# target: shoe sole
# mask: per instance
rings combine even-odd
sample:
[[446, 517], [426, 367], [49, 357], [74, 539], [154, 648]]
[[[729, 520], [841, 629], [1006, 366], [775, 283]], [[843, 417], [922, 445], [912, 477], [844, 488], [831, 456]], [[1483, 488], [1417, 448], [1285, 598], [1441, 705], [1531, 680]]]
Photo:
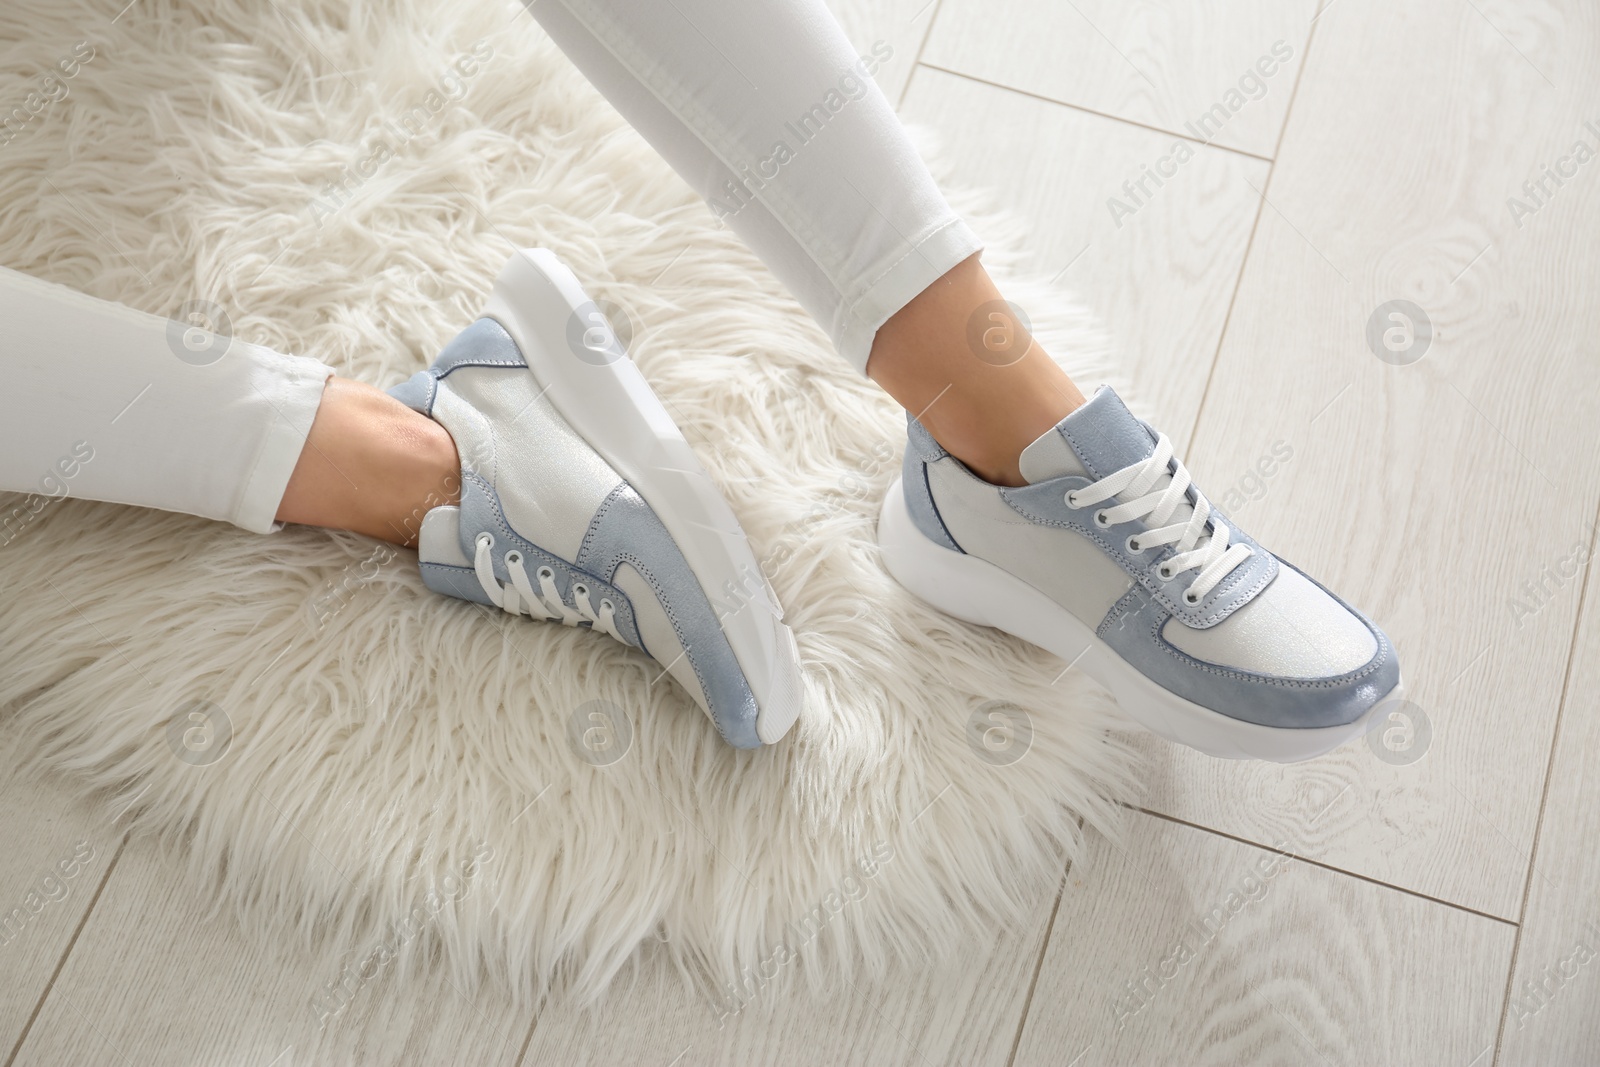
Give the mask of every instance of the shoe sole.
[[[781, 622], [782, 611], [735, 516], [655, 393], [621, 347], [573, 273], [548, 249], [524, 249], [513, 255], [498, 278], [483, 314], [503, 326], [519, 346], [536, 380], [555, 409], [653, 509], [677, 543], [719, 617], [719, 622], [758, 704], [756, 734], [765, 745], [782, 739], [798, 716], [803, 696], [797, 647], [791, 630]], [[610, 344], [583, 345], [592, 335], [608, 338]], [[604, 328], [599, 336], [586, 332], [596, 323]]]
[[889, 573], [910, 592], [939, 610], [968, 622], [993, 627], [1033, 643], [1078, 667], [1111, 693], [1124, 712], [1152, 733], [1215, 757], [1293, 763], [1317, 757], [1365, 734], [1381, 720], [1378, 710], [1404, 692], [1399, 684], [1356, 721], [1342, 726], [1304, 729], [1268, 727], [1233, 719], [1171, 693], [1133, 668], [1079, 619], [1032, 586], [992, 563], [936, 545], [916, 528], [906, 507], [900, 480], [896, 479], [883, 502], [878, 525], [878, 539]]

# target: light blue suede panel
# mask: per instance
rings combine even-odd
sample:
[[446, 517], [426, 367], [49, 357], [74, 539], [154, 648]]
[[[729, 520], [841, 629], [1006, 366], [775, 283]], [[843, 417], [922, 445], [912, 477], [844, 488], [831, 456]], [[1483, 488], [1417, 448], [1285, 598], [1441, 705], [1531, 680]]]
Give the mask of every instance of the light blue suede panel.
[[433, 403], [437, 393], [437, 380], [427, 369], [418, 372], [408, 379], [388, 389], [388, 394], [419, 413], [431, 416]]
[[[672, 536], [646, 501], [626, 482], [619, 484], [597, 511], [575, 561], [588, 572], [613, 577], [621, 563], [628, 563], [644, 577], [669, 619], [700, 684], [720, 733], [729, 744], [741, 748], [758, 748], [762, 743], [755, 729], [759, 707], [708, 598]], [[745, 602], [742, 610], [766, 610], [755, 603]]]
[[478, 581], [474, 569], [445, 564], [420, 561], [420, 570], [425, 585], [431, 590], [441, 594], [482, 604], [499, 610], [493, 603]]
[[[491, 554], [494, 575], [503, 585], [511, 583], [504, 559], [505, 552], [514, 549], [522, 553], [532, 586], [538, 591], [537, 570], [545, 565], [552, 569], [557, 590], [568, 605], [573, 603], [572, 583], [580, 581], [590, 588], [592, 601], [597, 608], [602, 596], [614, 603], [616, 628], [626, 644], [643, 649], [632, 606], [627, 596], [609, 582], [615, 568], [601, 575], [569, 562], [532, 543], [512, 529], [506, 521], [493, 488], [479, 474], [463, 471], [460, 519], [460, 544], [463, 554], [470, 559], [475, 556], [477, 534], [487, 531], [496, 539]], [[480, 588], [480, 596], [472, 599], [487, 601]]]
[[1132, 415], [1111, 387], [1102, 387], [1084, 404], [1064, 418], [1056, 428], [1066, 439], [1069, 446], [1093, 480], [1098, 480], [1149, 457], [1154, 448], [1156, 437], [1146, 425]]
[[463, 330], [444, 347], [431, 366], [387, 390], [389, 394], [416, 411], [431, 415], [439, 379], [464, 366], [491, 367], [526, 367], [526, 362], [515, 342], [499, 323], [487, 318], [480, 318]]
[[913, 452], [926, 463], [936, 462], [949, 454], [916, 419], [907, 412], [908, 449]]
[[923, 458], [923, 451], [916, 446], [914, 438], [919, 431], [926, 437], [926, 432], [913, 420], [911, 434], [903, 458], [901, 484], [904, 500], [913, 523], [922, 534], [940, 546], [958, 552], [964, 552], [944, 524], [932, 495], [927, 471], [928, 463]]
[[515, 342], [499, 323], [490, 318], [480, 318], [463, 330], [445, 346], [429, 369], [436, 378], [444, 378], [457, 368], [465, 366], [501, 367], [527, 366], [526, 362]]
[[1136, 584], [1108, 613], [1097, 632], [1124, 660], [1168, 691], [1211, 710], [1245, 722], [1276, 728], [1316, 728], [1340, 726], [1357, 721], [1399, 682], [1399, 661], [1385, 634], [1364, 617], [1334, 597], [1369, 629], [1377, 641], [1375, 655], [1360, 668], [1341, 675], [1315, 679], [1283, 679], [1207, 663], [1183, 653], [1161, 636], [1170, 613], [1141, 586]]

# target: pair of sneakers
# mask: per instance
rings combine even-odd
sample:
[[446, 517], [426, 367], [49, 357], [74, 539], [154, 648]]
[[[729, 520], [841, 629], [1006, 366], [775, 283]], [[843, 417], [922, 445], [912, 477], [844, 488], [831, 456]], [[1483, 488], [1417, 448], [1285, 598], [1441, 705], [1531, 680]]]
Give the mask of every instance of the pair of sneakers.
[[[999, 488], [975, 476], [911, 418], [902, 473], [884, 501], [877, 534], [889, 572], [913, 593], [952, 616], [1014, 633], [1079, 666], [1111, 691], [1126, 712], [1156, 733], [1213, 755], [1291, 761], [1319, 755], [1365, 731], [1378, 706], [1399, 693], [1398, 658], [1380, 629], [1236, 528], [1197, 491], [1166, 437], [1134, 417], [1106, 387], [1022, 453], [1023, 488]], [[547, 250], [526, 250], [505, 265], [482, 316], [448, 344], [431, 366], [389, 392], [449, 431], [462, 460], [461, 504], [427, 511], [419, 532], [419, 564], [428, 588], [515, 614], [597, 630], [654, 658], [704, 710], [728, 744], [748, 749], [780, 741], [797, 717], [804, 697], [797, 648], [778, 603], [733, 513], [572, 272]]]

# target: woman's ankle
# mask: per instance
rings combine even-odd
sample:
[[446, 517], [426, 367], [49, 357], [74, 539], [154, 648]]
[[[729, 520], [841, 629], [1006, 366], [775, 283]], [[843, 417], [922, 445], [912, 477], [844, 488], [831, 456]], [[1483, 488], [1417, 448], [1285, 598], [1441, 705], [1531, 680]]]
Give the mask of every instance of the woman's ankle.
[[331, 377], [325, 387], [322, 402], [276, 515], [282, 521], [349, 530], [408, 547], [415, 546], [424, 514], [434, 506], [460, 502], [459, 459], [452, 439], [440, 424], [414, 411], [374, 387], [348, 379]]
[[995, 485], [1018, 486], [1027, 484], [1020, 471], [1021, 452], [1084, 403], [1084, 399], [1068, 378], [1069, 391], [1059, 391], [1053, 381], [1020, 381], [1012, 396], [1001, 402], [965, 403], [953, 389], [924, 412], [918, 420], [938, 444], [978, 476]]
[[866, 372], [920, 421], [937, 442], [980, 476], [998, 485], [1024, 485], [1017, 462], [1023, 449], [1084, 403], [1084, 397], [1070, 378], [1036, 342], [974, 256], [953, 268], [888, 320], [876, 335]]

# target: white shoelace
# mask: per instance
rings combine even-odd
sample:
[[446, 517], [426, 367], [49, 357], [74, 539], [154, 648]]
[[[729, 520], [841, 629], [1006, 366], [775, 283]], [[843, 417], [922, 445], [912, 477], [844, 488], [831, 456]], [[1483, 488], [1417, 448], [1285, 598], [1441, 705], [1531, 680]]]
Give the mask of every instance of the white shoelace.
[[[1153, 453], [1148, 458], [1065, 495], [1065, 502], [1074, 509], [1095, 505], [1124, 493], [1134, 498], [1095, 513], [1095, 523], [1102, 528], [1142, 518], [1153, 528], [1127, 538], [1126, 546], [1131, 554], [1175, 544], [1177, 552], [1156, 569], [1165, 582], [1186, 570], [1198, 568], [1200, 572], [1183, 596], [1186, 603], [1193, 606], [1254, 552], [1250, 546], [1240, 543], [1229, 545], [1230, 531], [1224, 523], [1208, 522], [1211, 506], [1197, 490], [1193, 511], [1187, 520], [1164, 526], [1185, 502], [1192, 479], [1181, 461], [1173, 461], [1173, 448], [1166, 435], [1160, 433]], [[1155, 488], [1158, 481], [1168, 474], [1168, 461], [1172, 461], [1171, 481], [1163, 488]]]
[[623, 640], [615, 624], [615, 606], [609, 598], [600, 598], [598, 613], [594, 607], [591, 589], [581, 581], [572, 585], [573, 606], [567, 605], [556, 588], [553, 569], [545, 565], [534, 572], [540, 587], [537, 592], [532, 588], [523, 555], [515, 549], [506, 553], [504, 558], [511, 585], [502, 585], [493, 573], [491, 556], [494, 540], [491, 534], [483, 531], [475, 540], [474, 571], [485, 593], [495, 605], [514, 615], [526, 614], [537, 619], [559, 621], [566, 626], [578, 626], [588, 622], [592, 628], [619, 640]]

